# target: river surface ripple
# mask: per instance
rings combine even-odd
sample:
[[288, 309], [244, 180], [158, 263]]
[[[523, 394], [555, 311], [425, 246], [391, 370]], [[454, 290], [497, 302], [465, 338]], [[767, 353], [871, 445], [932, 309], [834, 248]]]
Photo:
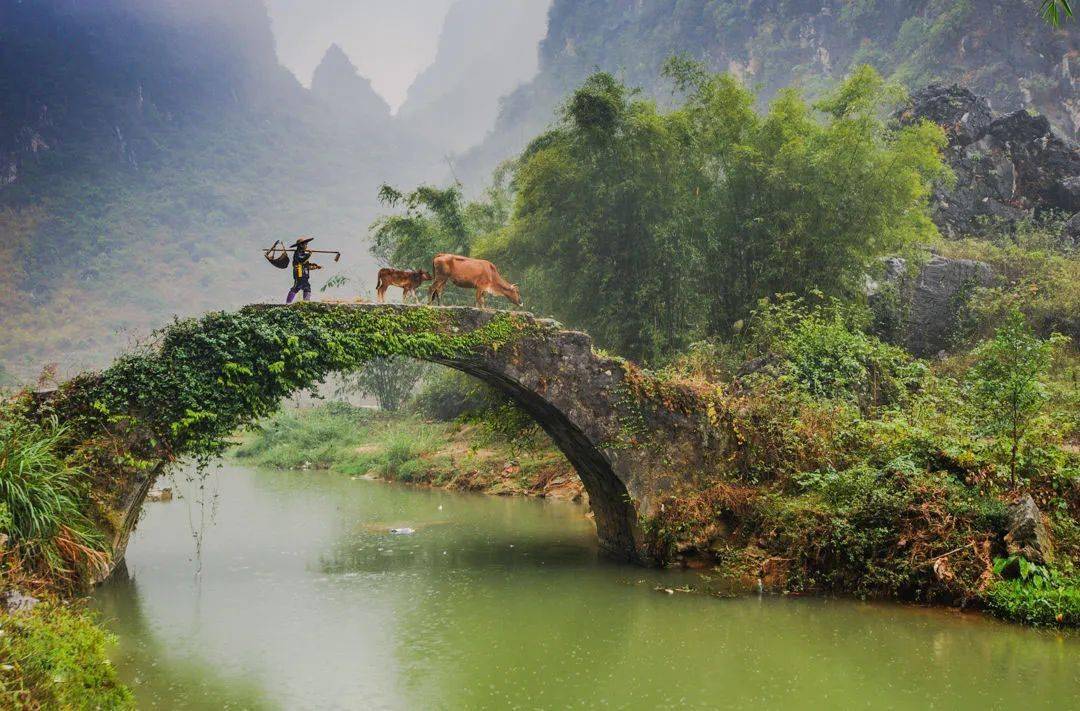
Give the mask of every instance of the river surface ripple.
[[487, 497], [396, 486], [324, 472], [260, 471], [228, 463], [209, 472], [203, 488], [176, 475], [177, 500], [148, 504], [127, 552], [127, 576], [119, 575], [97, 591], [94, 602], [120, 640], [114, 659], [142, 708], [182, 709], [711, 708], [1074, 709], [1080, 707], [1080, 635], [1028, 629], [951, 611], [833, 599], [743, 596], [733, 599], [655, 591], [696, 582], [693, 574], [643, 570], [606, 561], [598, 555], [593, 527], [580, 506], [564, 502]]

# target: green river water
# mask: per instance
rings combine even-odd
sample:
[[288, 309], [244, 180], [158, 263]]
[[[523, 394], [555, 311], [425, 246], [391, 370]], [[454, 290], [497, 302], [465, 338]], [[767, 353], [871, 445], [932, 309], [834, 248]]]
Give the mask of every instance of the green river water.
[[[328, 473], [259, 471], [227, 464], [207, 477], [200, 507], [198, 484], [178, 482], [179, 499], [149, 504], [127, 551], [128, 573], [99, 588], [94, 602], [120, 640], [114, 659], [142, 708], [182, 709], [673, 708], [1067, 709], [1080, 707], [1080, 636], [1005, 625], [975, 614], [834, 599], [744, 596], [733, 599], [656, 591], [696, 583], [690, 573], [649, 571], [612, 563], [598, 556], [592, 525], [578, 505], [405, 488]], [[390, 527], [412, 527], [413, 534], [392, 535]]]

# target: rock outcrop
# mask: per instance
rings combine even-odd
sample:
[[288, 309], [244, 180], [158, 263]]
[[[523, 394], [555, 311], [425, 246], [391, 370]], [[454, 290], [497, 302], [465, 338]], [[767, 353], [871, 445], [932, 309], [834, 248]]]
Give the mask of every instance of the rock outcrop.
[[1054, 133], [1048, 120], [1021, 110], [993, 118], [989, 102], [963, 87], [934, 84], [912, 95], [910, 105], [897, 115], [902, 124], [925, 118], [944, 127], [950, 140], [945, 157], [956, 175], [956, 185], [951, 189], [940, 188], [933, 197], [934, 219], [944, 235], [951, 237], [978, 234], [990, 229], [1053, 213], [1068, 216], [1080, 213], [1080, 146]]
[[989, 265], [976, 261], [935, 256], [915, 273], [911, 273], [906, 260], [899, 258], [886, 259], [883, 283], [871, 285], [870, 301], [878, 314], [887, 309], [893, 311], [890, 318], [894, 323], [892, 332], [882, 335], [920, 357], [931, 357], [950, 347], [957, 325], [958, 315], [971, 291], [976, 288], [994, 285], [996, 278]]
[[30, 611], [39, 604], [40, 601], [34, 597], [23, 593], [17, 590], [12, 589], [7, 591], [2, 595], [0, 595], [0, 607], [9, 613]]
[[1004, 538], [1008, 554], [1021, 556], [1031, 562], [1043, 565], [1053, 562], [1052, 544], [1040, 511], [1030, 495], [1026, 494], [1015, 501], [1010, 508], [1010, 528]]
[[1079, 212], [1065, 223], [1063, 230], [1062, 238], [1066, 246], [1076, 247], [1080, 245], [1080, 214]]

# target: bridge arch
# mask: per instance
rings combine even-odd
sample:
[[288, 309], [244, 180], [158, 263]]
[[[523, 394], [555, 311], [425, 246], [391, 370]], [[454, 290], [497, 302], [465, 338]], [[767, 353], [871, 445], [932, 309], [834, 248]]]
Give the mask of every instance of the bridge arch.
[[[311, 303], [291, 306], [252, 305], [231, 313], [220, 312], [177, 322], [159, 332], [154, 342], [122, 357], [103, 372], [82, 374], [36, 405], [41, 416], [55, 415], [70, 425], [73, 450], [87, 460], [106, 508], [99, 517], [115, 536], [114, 559], [119, 562], [148, 490], [165, 468], [182, 456], [208, 459], [222, 450], [235, 429], [277, 410], [282, 400], [323, 380], [328, 374], [353, 369], [372, 357], [407, 356], [443, 365], [472, 375], [510, 397], [539, 423], [575, 468], [588, 492], [602, 549], [619, 560], [650, 563], [640, 523], [659, 496], [673, 487], [699, 453], [696, 424], [691, 414], [634, 400], [644, 375], [626, 362], [597, 353], [588, 334], [565, 330], [555, 322], [526, 314], [457, 307]], [[636, 440], [646, 431], [659, 433], [647, 447]]]

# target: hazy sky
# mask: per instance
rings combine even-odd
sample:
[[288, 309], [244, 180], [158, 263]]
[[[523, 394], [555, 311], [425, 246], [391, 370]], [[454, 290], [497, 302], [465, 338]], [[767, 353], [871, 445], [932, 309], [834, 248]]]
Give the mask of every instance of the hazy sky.
[[443, 20], [454, 0], [268, 0], [280, 60], [304, 85], [309, 85], [312, 73], [331, 43], [339, 44], [362, 74], [371, 79], [373, 86], [395, 110], [404, 100], [409, 86], [417, 74], [433, 61]]

